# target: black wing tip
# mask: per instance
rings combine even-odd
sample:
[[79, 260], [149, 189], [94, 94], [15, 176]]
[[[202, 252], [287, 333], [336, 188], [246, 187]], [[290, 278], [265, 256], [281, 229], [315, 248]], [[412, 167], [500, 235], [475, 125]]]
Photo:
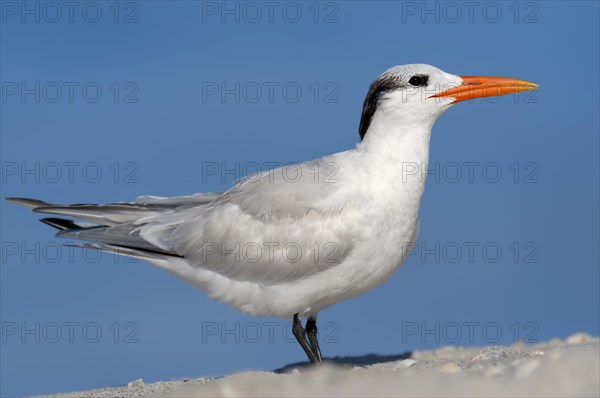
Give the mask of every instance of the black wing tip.
[[77, 229], [81, 229], [81, 226], [71, 220], [67, 219], [60, 218], [56, 218], [50, 217], [52, 218], [46, 218], [40, 219], [41, 222], [48, 225], [53, 227], [61, 231]]
[[88, 248], [115, 253], [116, 254], [135, 257], [138, 256], [158, 256], [168, 258], [168, 257], [181, 258], [186, 258], [183, 256], [175, 253], [165, 252], [158, 250], [154, 250], [129, 246], [125, 246], [113, 244], [91, 242], [93, 243], [65, 243], [64, 245], [73, 247]]

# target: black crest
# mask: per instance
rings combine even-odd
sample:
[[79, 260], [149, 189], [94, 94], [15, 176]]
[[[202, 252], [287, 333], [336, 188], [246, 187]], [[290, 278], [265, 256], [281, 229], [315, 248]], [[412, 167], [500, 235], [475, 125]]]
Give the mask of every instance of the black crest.
[[379, 78], [372, 83], [370, 87], [364, 102], [359, 127], [359, 134], [362, 142], [370, 125], [373, 116], [377, 108], [378, 103], [382, 95], [388, 92], [396, 89], [401, 86], [401, 80], [396, 76], [384, 76]]

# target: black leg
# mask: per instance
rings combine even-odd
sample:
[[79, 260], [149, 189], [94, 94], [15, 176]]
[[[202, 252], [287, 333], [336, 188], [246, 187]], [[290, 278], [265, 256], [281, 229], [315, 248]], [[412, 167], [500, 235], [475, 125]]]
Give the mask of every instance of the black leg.
[[309, 318], [306, 323], [306, 331], [308, 339], [312, 349], [312, 351], [316, 358], [319, 363], [322, 362], [322, 357], [317, 337], [317, 327], [316, 320], [312, 318]]
[[301, 346], [305, 352], [312, 365], [318, 362], [317, 358], [313, 352], [309, 344], [306, 339], [306, 330], [302, 326], [301, 321], [297, 314], [295, 314], [293, 320], [292, 331], [298, 342]]

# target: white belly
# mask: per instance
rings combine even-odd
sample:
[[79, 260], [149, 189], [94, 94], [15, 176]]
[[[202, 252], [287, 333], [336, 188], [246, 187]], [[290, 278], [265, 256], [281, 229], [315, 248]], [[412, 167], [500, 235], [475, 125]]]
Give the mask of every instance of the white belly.
[[297, 313], [304, 315], [316, 315], [319, 311], [336, 303], [359, 295], [380, 285], [388, 279], [405, 260], [412, 243], [416, 241], [419, 227], [418, 218], [412, 222], [390, 223], [380, 228], [374, 224], [372, 233], [365, 233], [370, 239], [357, 242], [351, 254], [342, 262], [319, 273], [300, 279], [277, 284], [263, 285], [257, 283], [233, 280], [217, 273], [196, 267], [192, 267], [183, 260], [177, 260], [179, 264], [170, 263], [163, 267], [203, 291], [207, 291], [212, 298], [228, 303], [238, 310], [254, 315], [290, 318]]

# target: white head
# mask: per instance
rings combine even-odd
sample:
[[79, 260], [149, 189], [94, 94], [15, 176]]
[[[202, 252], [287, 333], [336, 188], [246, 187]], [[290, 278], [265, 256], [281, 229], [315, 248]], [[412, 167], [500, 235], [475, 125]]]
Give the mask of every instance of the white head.
[[366, 136], [375, 118], [379, 124], [383, 122], [392, 125], [399, 125], [408, 127], [417, 126], [430, 129], [439, 116], [452, 105], [465, 100], [481, 97], [501, 95], [516, 92], [536, 89], [538, 85], [522, 80], [496, 77], [466, 76], [453, 75], [427, 64], [408, 64], [390, 68], [377, 78], [371, 85], [364, 102], [359, 129], [361, 140]]

